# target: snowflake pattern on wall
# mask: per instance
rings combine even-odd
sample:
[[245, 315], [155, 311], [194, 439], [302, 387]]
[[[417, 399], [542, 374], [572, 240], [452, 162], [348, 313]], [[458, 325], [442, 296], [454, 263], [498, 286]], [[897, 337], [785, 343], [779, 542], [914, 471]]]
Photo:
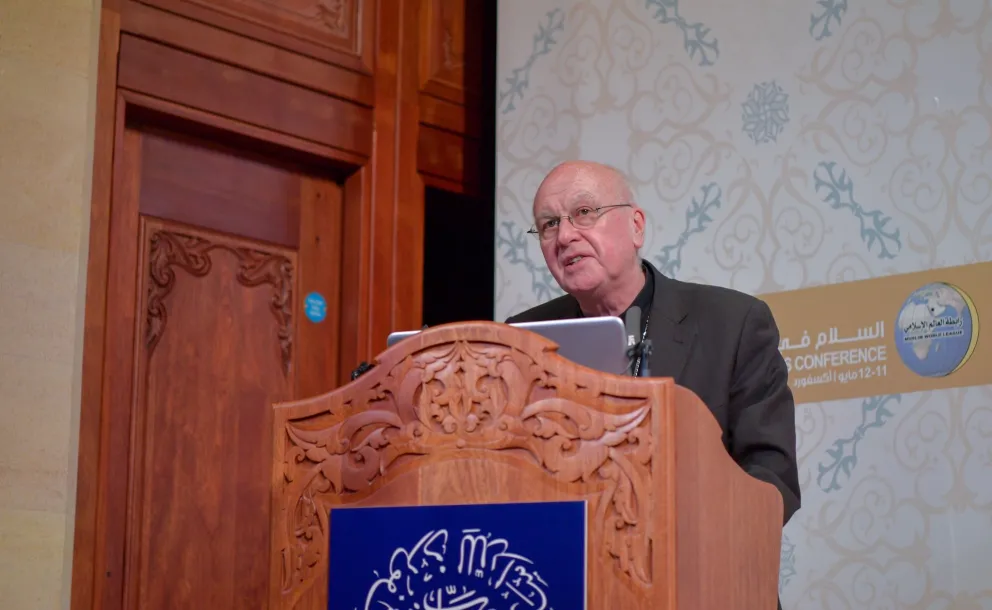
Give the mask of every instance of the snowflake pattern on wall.
[[711, 213], [716, 211], [722, 204], [722, 190], [714, 181], [701, 187], [701, 197], [694, 197], [685, 214], [685, 227], [675, 243], [664, 246], [654, 259], [661, 273], [672, 278], [676, 277], [682, 263], [682, 252], [692, 235], [704, 232], [713, 220]]
[[748, 135], [755, 144], [759, 144], [776, 141], [786, 125], [789, 121], [789, 96], [774, 80], [755, 85], [742, 106], [742, 112], [743, 132]]
[[[568, 5], [552, 0], [545, 4], [498, 3], [518, 31], [500, 28], [504, 80], [529, 54], [536, 26], [555, 5], [566, 8], [567, 28], [549, 53], [538, 58], [518, 111], [498, 115], [500, 195], [496, 309], [502, 320], [560, 292], [544, 266], [538, 242], [524, 232], [531, 222], [528, 207], [538, 180], [555, 163], [578, 156], [613, 164], [629, 176], [651, 219], [643, 255], [673, 278], [729, 287], [756, 295], [932, 270], [992, 260], [989, 165], [992, 96], [987, 75], [992, 16], [988, 1], [855, 3], [850, 0], [809, 0], [800, 3], [731, 5], [680, 0], [595, 0]], [[803, 505], [782, 532], [778, 589], [784, 609], [895, 608], [966, 605], [992, 610], [991, 552], [969, 546], [969, 570], [954, 570], [957, 548], [946, 543], [947, 519], [956, 519], [972, 540], [984, 532], [992, 487], [990, 440], [977, 423], [989, 415], [990, 385], [895, 394], [906, 389], [892, 376], [890, 385], [871, 394], [797, 405], [795, 426]], [[820, 308], [795, 324], [798, 332], [846, 324], [853, 313]], [[861, 312], [864, 299], [853, 298], [847, 310]], [[841, 350], [827, 358], [861, 357]], [[880, 314], [889, 326], [898, 312]]]
[[892, 218], [884, 214], [879, 210], [866, 210], [855, 197], [854, 184], [848, 172], [833, 161], [824, 161], [819, 164], [813, 173], [815, 193], [819, 194], [823, 191], [822, 200], [836, 210], [848, 209], [859, 221], [861, 237], [869, 251], [878, 246], [878, 258], [883, 259], [893, 259], [901, 250], [900, 229], [891, 227]]
[[522, 65], [513, 69], [511, 75], [505, 79], [506, 87], [501, 89], [498, 94], [498, 106], [502, 114], [506, 114], [514, 110], [517, 102], [523, 99], [524, 93], [530, 85], [530, 73], [537, 60], [541, 57], [548, 54], [557, 42], [555, 35], [564, 31], [564, 22], [565, 12], [560, 8], [556, 8], [546, 14], [544, 22], [539, 24], [537, 32], [533, 36], [531, 53]]
[[834, 31], [831, 27], [835, 25], [839, 29], [843, 18], [848, 8], [848, 0], [817, 0], [816, 4], [817, 8], [810, 16], [810, 22], [809, 33], [815, 40], [820, 41], [833, 35]]
[[792, 579], [797, 574], [795, 566], [795, 552], [796, 548], [794, 543], [792, 543], [788, 535], [783, 535], [781, 546], [779, 582], [779, 592], [780, 596], [784, 589]]
[[861, 422], [848, 437], [838, 438], [826, 451], [827, 457], [818, 466], [817, 484], [825, 493], [840, 490], [846, 481], [850, 480], [853, 469], [858, 465], [858, 446], [864, 439], [869, 430], [881, 428], [894, 416], [887, 406], [892, 402], [901, 403], [901, 394], [870, 397], [864, 400], [861, 407]]
[[653, 12], [653, 17], [662, 24], [673, 24], [681, 30], [683, 38], [683, 46], [689, 57], [695, 60], [700, 67], [712, 66], [718, 58], [720, 53], [718, 40], [712, 35], [709, 27], [699, 22], [691, 22], [681, 15], [678, 0], [646, 0], [646, 7]]
[[502, 250], [502, 256], [510, 265], [519, 265], [526, 269], [531, 281], [531, 292], [540, 303], [562, 295], [563, 291], [554, 279], [542, 258], [537, 262], [531, 257], [528, 247], [528, 236], [525, 230], [519, 227], [511, 221], [502, 221], [498, 227], [496, 237], [496, 244], [498, 249]]

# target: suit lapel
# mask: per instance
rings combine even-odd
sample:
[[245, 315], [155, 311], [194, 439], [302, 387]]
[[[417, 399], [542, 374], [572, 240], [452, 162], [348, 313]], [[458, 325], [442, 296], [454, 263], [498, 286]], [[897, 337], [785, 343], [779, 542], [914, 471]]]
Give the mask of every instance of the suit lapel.
[[686, 303], [684, 303], [677, 283], [667, 278], [650, 264], [646, 263], [650, 271], [654, 274], [655, 284], [647, 335], [652, 344], [652, 354], [650, 358], [651, 377], [671, 377], [678, 381], [685, 366], [696, 332], [694, 324]]

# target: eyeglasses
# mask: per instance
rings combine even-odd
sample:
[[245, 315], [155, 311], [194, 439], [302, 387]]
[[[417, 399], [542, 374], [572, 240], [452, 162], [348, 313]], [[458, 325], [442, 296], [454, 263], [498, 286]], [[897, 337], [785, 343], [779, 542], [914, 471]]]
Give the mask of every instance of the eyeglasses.
[[610, 209], [622, 207], [631, 207], [630, 203], [619, 204], [596, 207], [582, 206], [578, 208], [570, 215], [545, 218], [540, 223], [526, 232], [530, 234], [538, 235], [542, 241], [550, 240], [556, 236], [562, 219], [567, 219], [575, 228], [589, 228], [595, 225], [599, 218]]

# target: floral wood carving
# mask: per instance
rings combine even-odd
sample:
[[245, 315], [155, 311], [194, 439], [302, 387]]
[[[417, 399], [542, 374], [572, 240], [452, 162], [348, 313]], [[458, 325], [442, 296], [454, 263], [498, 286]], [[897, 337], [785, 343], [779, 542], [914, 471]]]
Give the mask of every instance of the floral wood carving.
[[165, 300], [174, 287], [177, 267], [196, 277], [205, 277], [212, 268], [210, 256], [211, 251], [221, 249], [233, 253], [239, 260], [238, 282], [247, 287], [270, 285], [274, 292], [269, 306], [276, 318], [284, 373], [289, 375], [291, 364], [292, 336], [292, 287], [292, 266], [289, 260], [284, 256], [253, 249], [214, 243], [199, 237], [175, 232], [159, 230], [151, 238], [149, 260], [150, 281], [148, 292], [146, 330], [146, 345], [150, 355], [164, 332], [168, 316]]
[[466, 7], [461, 3], [454, 3], [443, 0], [434, 0], [433, 8], [439, 15], [435, 26], [441, 31], [433, 33], [434, 37], [440, 35], [440, 67], [444, 76], [453, 77], [460, 81], [460, 76], [455, 73], [464, 67], [464, 60]]
[[313, 33], [331, 33], [335, 38], [353, 43], [351, 21], [358, 8], [354, 0], [185, 0], [190, 2], [271, 28], [292, 36], [301, 35], [301, 29]]
[[451, 25], [446, 23], [444, 28], [443, 35], [442, 48], [443, 66], [448, 72], [452, 72], [457, 69], [463, 68], [464, 62], [464, 58], [460, 49], [456, 47], [456, 43], [451, 30]]
[[348, 37], [348, 7], [345, 0], [318, 0], [317, 7], [321, 19], [333, 33], [343, 38]]
[[[282, 549], [282, 594], [292, 596], [326, 567], [329, 506], [361, 498], [399, 457], [454, 452], [466, 449], [500, 451], [523, 449], [550, 476], [561, 482], [605, 484], [595, 517], [606, 550], [634, 583], [647, 587], [651, 582], [651, 465], [650, 406], [645, 396], [634, 400], [634, 408], [613, 414], [590, 405], [604, 404], [604, 396], [562, 380], [519, 349], [504, 345], [459, 340], [432, 346], [408, 356], [387, 372], [362, 386], [362, 377], [351, 390], [358, 399], [346, 400], [336, 412], [319, 415], [329, 423], [316, 429], [312, 419], [298, 425], [290, 419], [284, 427], [287, 442], [283, 464], [287, 540]], [[548, 388], [552, 397], [529, 401], [534, 388]]]

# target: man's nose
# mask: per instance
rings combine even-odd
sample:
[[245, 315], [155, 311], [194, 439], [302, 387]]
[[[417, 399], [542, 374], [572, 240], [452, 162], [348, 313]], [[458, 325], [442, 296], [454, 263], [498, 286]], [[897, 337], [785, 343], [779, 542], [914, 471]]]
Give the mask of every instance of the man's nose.
[[579, 231], [574, 226], [569, 219], [564, 218], [558, 223], [557, 242], [561, 245], [565, 245], [579, 238]]

